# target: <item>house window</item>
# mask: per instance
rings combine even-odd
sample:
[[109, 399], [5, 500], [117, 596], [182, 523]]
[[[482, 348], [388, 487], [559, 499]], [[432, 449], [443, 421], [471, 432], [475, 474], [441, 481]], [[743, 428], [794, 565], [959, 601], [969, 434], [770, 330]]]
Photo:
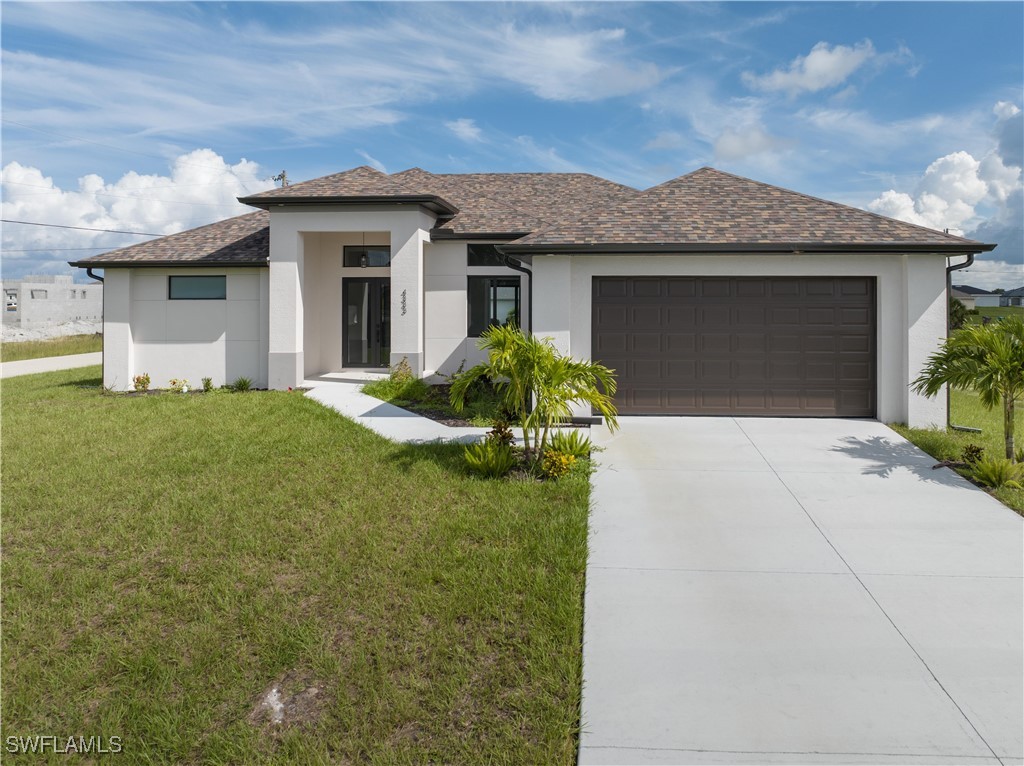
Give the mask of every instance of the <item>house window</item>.
[[493, 244], [469, 244], [467, 247], [469, 266], [498, 267], [502, 267], [506, 265], [504, 261]]
[[168, 296], [170, 300], [226, 300], [226, 276], [220, 275], [218, 276], [169, 276], [169, 291]]
[[343, 266], [348, 267], [389, 267], [391, 260], [391, 253], [390, 246], [343, 246]]
[[33, 299], [48, 299], [48, 294], [47, 290], [43, 289], [31, 289], [30, 292], [30, 297]]
[[479, 337], [487, 327], [498, 325], [519, 325], [520, 311], [520, 282], [518, 278], [502, 278], [469, 276], [468, 281], [468, 337]]

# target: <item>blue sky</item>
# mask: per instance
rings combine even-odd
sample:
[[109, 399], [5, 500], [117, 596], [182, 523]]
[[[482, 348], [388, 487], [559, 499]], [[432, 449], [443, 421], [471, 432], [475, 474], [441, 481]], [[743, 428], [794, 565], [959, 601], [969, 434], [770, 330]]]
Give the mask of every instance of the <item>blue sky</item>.
[[[246, 211], [233, 197], [268, 187], [281, 169], [295, 182], [367, 163], [391, 173], [416, 165], [432, 171], [587, 171], [642, 189], [706, 165], [927, 225], [952, 228], [1002, 246], [963, 281], [1008, 288], [1023, 282], [1021, 172], [1024, 3], [314, 3], [3, 3], [3, 218], [164, 234]], [[63, 261], [143, 238], [84, 231], [4, 224], [4, 276], [67, 270]]]

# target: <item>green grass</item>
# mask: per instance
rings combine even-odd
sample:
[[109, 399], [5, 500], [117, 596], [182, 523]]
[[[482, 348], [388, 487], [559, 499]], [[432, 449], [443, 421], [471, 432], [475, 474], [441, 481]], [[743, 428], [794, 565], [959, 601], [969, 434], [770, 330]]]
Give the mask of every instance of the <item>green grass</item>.
[[[940, 460], [958, 460], [966, 444], [974, 444], [984, 448], [986, 457], [1004, 457], [1004, 441], [1001, 409], [987, 410], [982, 406], [975, 392], [951, 391], [951, 422], [955, 425], [982, 428], [982, 434], [950, 430], [912, 429], [902, 425], [891, 426], [899, 433], [929, 454]], [[992, 491], [993, 495], [1011, 508], [1024, 515], [1024, 491], [1005, 488]], [[1017, 402], [1015, 409], [1015, 435], [1017, 448], [1024, 446], [1024, 402]]]
[[75, 335], [45, 340], [5, 342], [0, 346], [0, 361], [7, 362], [48, 357], [88, 353], [102, 351], [102, 334], [94, 334]]
[[[571, 764], [575, 762], [581, 665], [582, 598], [589, 489], [585, 473], [557, 482], [490, 482], [467, 475], [459, 446], [393, 445], [297, 393], [103, 395], [97, 367], [10, 379], [3, 383], [2, 671], [4, 736], [102, 734], [122, 737], [127, 763], [418, 763]], [[254, 726], [247, 718], [260, 696], [275, 682], [287, 694], [312, 685], [320, 690], [308, 721], [290, 727]]]
[[977, 308], [978, 314], [968, 314], [968, 321], [975, 324], [981, 324], [984, 316], [993, 319], [998, 319], [1013, 316], [1018, 316], [1024, 318], [1024, 307], [988, 307], [982, 306]]

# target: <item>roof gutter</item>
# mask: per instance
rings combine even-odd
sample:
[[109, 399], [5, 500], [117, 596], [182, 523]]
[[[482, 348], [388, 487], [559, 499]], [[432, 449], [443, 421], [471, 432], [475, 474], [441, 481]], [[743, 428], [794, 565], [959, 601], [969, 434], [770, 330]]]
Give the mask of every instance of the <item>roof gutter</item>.
[[[967, 260], [963, 263], [947, 266], [946, 271], [947, 311], [947, 337], [949, 337], [951, 330], [949, 309], [952, 297], [952, 280], [951, 275], [953, 271], [969, 268], [975, 262], [975, 255], [972, 253], [967, 255]], [[946, 413], [947, 427], [956, 430], [976, 433], [980, 433], [981, 429], [953, 424], [951, 420], [951, 408], [949, 392], [949, 386], [947, 386]]]
[[510, 254], [565, 255], [608, 255], [647, 254], [678, 255], [685, 254], [702, 255], [719, 253], [733, 255], [758, 254], [801, 255], [861, 253], [960, 255], [970, 255], [993, 250], [997, 245], [970, 241], [962, 243], [896, 243], [892, 242], [856, 243], [695, 243], [612, 244], [608, 243], [570, 244], [519, 244], [511, 243], [501, 246]]
[[498, 249], [497, 251], [505, 266], [518, 272], [525, 274], [528, 278], [528, 286], [527, 290], [528, 302], [528, 317], [529, 331], [533, 333], [533, 275], [532, 270], [526, 268], [520, 260], [514, 258]]
[[[87, 267], [86, 270], [87, 276], [101, 283], [104, 281], [103, 277], [97, 276], [93, 271], [93, 267]], [[68, 265], [74, 265], [73, 263]]]

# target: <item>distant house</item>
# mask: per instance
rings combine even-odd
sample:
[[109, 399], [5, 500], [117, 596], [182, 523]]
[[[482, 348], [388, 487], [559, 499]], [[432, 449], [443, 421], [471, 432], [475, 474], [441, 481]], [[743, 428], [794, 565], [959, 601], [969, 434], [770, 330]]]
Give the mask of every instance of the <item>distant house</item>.
[[[972, 310], [976, 308], [975, 300], [978, 292], [970, 292], [963, 290], [961, 287], [955, 286], [951, 290], [951, 298], [958, 300], [964, 305], [967, 310]], [[973, 291], [976, 288], [969, 288]]]
[[1017, 307], [1024, 306], [1024, 286], [1004, 292], [1000, 297], [999, 305], [1003, 307]]
[[963, 302], [968, 309], [984, 307], [995, 307], [1000, 305], [1000, 298], [999, 294], [971, 286], [967, 285], [952, 285], [952, 296], [957, 298]]
[[3, 324], [16, 326], [24, 330], [79, 320], [102, 322], [102, 283], [75, 284], [71, 275], [32, 275], [20, 280], [4, 280], [1, 287], [4, 297]]

